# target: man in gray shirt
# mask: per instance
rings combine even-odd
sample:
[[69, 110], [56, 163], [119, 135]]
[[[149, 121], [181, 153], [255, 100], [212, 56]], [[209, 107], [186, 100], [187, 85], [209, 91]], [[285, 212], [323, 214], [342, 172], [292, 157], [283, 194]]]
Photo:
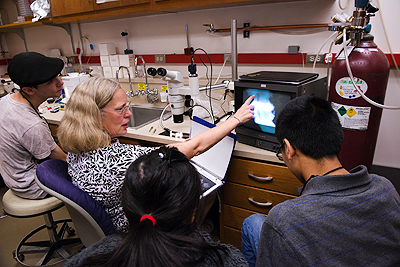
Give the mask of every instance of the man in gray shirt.
[[281, 145], [277, 157], [285, 162], [290, 171], [304, 184], [299, 197], [279, 204], [272, 208], [266, 217], [260, 214], [253, 215], [245, 219], [242, 228], [242, 251], [251, 266], [343, 266], [399, 266], [400, 262], [400, 197], [393, 185], [388, 179], [374, 174], [369, 174], [367, 168], [361, 165], [349, 171], [343, 168], [338, 158], [343, 139], [343, 132], [337, 115], [326, 100], [303, 95], [290, 101], [279, 114], [276, 125], [276, 136]]
[[66, 160], [66, 155], [55, 142], [51, 134], [48, 124], [40, 115], [38, 111], [39, 106], [49, 98], [58, 97], [62, 95], [63, 83], [59, 76], [64, 64], [62, 60], [57, 58], [51, 58], [35, 52], [23, 52], [13, 57], [8, 66], [8, 73], [12, 81], [21, 87], [18, 92], [7, 95], [0, 99], [0, 172], [6, 185], [17, 195], [24, 198], [35, 199], [43, 198], [47, 195], [43, 190], [39, 188], [34, 179], [34, 173], [39, 162], [47, 158]]

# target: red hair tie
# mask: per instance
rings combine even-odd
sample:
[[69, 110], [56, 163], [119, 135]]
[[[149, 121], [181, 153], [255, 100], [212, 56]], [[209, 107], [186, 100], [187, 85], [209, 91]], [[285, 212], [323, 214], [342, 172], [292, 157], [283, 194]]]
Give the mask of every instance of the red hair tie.
[[156, 222], [156, 221], [153, 216], [149, 214], [146, 214], [142, 216], [140, 220], [141, 223], [144, 219], [148, 219], [152, 221], [153, 226], [155, 226]]

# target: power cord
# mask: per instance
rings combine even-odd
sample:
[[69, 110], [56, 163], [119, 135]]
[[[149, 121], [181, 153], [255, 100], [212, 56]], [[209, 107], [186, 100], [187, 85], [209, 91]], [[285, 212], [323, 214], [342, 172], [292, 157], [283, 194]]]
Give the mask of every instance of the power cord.
[[192, 55], [191, 57], [191, 61], [193, 65], [194, 59], [193, 58], [196, 52], [200, 50], [200, 51], [204, 52], [207, 57], [209, 61], [210, 67], [210, 78], [208, 78], [208, 68], [199, 55], [198, 56], [200, 60], [206, 68], [206, 77], [208, 81], [207, 85], [205, 86], [209, 86], [209, 95], [205, 94], [209, 97], [210, 106], [211, 116], [214, 117], [214, 114], [212, 106], [211, 92], [212, 78], [213, 71], [212, 64], [211, 60], [209, 56], [205, 50], [201, 48], [198, 48], [194, 50]]

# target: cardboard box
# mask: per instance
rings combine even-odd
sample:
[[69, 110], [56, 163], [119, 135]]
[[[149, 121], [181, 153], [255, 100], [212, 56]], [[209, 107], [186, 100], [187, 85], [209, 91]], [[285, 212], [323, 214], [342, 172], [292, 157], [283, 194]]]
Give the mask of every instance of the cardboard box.
[[119, 55], [109, 55], [110, 65], [112, 67], [118, 67], [120, 66], [119, 59]]
[[[122, 74], [123, 72], [123, 77], [127, 79], [129, 78], [128, 71], [124, 68], [123, 67], [120, 71]], [[134, 77], [134, 71], [132, 67], [128, 67], [130, 76], [131, 79], [135, 78]]]
[[[113, 77], [111, 78], [116, 78], [116, 73], [119, 69], [119, 67], [112, 67], [112, 71]], [[119, 71], [118, 76], [118, 78], [124, 78], [124, 75], [122, 71]]]
[[108, 55], [102, 55], [101, 54], [100, 59], [101, 66], [106, 67], [108, 67], [112, 66], [110, 64], [110, 60]]
[[135, 55], [133, 54], [125, 54], [123, 55], [119, 55], [119, 62], [120, 66], [133, 67], [134, 65], [135, 59]]
[[102, 43], [98, 45], [100, 46], [99, 47], [100, 55], [115, 55], [116, 53], [116, 49], [114, 44], [112, 43]]
[[113, 72], [112, 71], [112, 67], [103, 67], [103, 71], [104, 77], [109, 78], [113, 78], [115, 77]]

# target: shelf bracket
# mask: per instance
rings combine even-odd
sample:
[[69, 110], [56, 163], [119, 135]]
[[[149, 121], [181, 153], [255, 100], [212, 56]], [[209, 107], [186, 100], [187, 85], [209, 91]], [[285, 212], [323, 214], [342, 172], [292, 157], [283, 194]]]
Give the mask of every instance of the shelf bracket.
[[26, 52], [28, 52], [28, 48], [26, 40], [25, 33], [23, 29], [24, 28], [14, 28], [12, 29], [1, 29], [1, 32], [14, 33], [18, 35], [24, 42]]
[[63, 28], [67, 33], [70, 37], [72, 47], [72, 51], [74, 55], [76, 53], [75, 49], [73, 36], [72, 32], [72, 28], [70, 23], [54, 24], [51, 22], [43, 22], [43, 25], [55, 26]]

